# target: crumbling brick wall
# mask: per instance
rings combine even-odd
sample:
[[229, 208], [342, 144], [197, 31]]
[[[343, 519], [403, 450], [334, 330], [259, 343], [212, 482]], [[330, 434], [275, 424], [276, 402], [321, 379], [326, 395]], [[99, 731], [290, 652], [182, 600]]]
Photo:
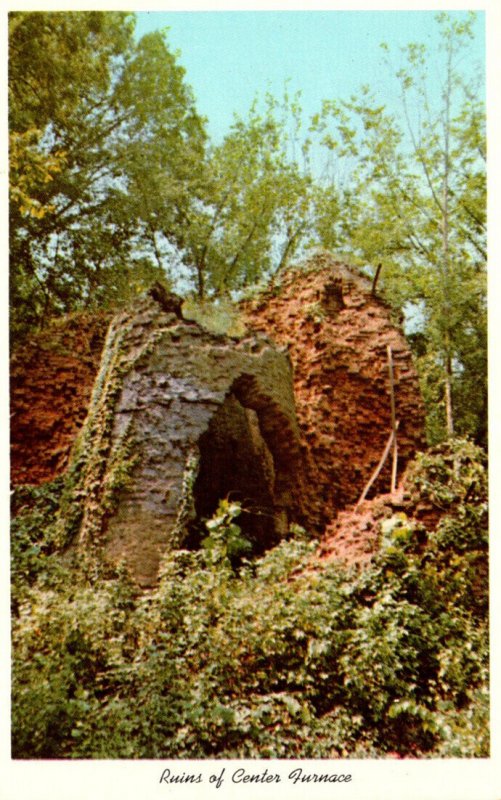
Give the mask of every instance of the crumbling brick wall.
[[[390, 308], [372, 293], [370, 280], [327, 255], [318, 255], [300, 268], [284, 273], [276, 285], [243, 306], [249, 327], [258, 333], [238, 341], [211, 334], [147, 297], [115, 318], [102, 352], [107, 317], [74, 317], [56, 327], [49, 342], [42, 335], [14, 355], [11, 390], [13, 483], [41, 483], [68, 469], [69, 452], [87, 414], [73, 452], [62, 514], [68, 538], [90, 548], [97, 542], [114, 561], [124, 557], [143, 586], [154, 580], [162, 552], [178, 544], [196, 546], [203, 532], [203, 519], [211, 515], [224, 495], [240, 501], [246, 510], [239, 518], [257, 553], [270, 546], [284, 533], [291, 519], [321, 533], [341, 509], [356, 501], [379, 460], [391, 427], [387, 347], [391, 346], [394, 364], [400, 476], [415, 452], [424, 446], [424, 410], [412, 357], [404, 335]], [[373, 487], [373, 493], [389, 491], [389, 465]]]
[[13, 485], [28, 484], [39, 485], [55, 478], [66, 469], [75, 438], [86, 417], [93, 385], [100, 362], [102, 349], [110, 319], [109, 315], [101, 313], [89, 314], [80, 313], [62, 319], [15, 347], [10, 367], [10, 409], [11, 481]]
[[[382, 454], [391, 429], [391, 415], [387, 347], [391, 346], [394, 364], [396, 405], [396, 416], [399, 423], [398, 436], [399, 476], [416, 451], [424, 447], [424, 407], [410, 349], [398, 321], [388, 305], [372, 294], [370, 281], [357, 271], [346, 266], [327, 254], [319, 254], [300, 268], [285, 273], [273, 288], [245, 305], [248, 323], [256, 330], [265, 331], [278, 343], [288, 348], [294, 370], [294, 388], [305, 466], [305, 493], [301, 500], [307, 510], [308, 524], [322, 530], [342, 508], [358, 499]], [[389, 464], [383, 471], [372, 492], [390, 490]]]

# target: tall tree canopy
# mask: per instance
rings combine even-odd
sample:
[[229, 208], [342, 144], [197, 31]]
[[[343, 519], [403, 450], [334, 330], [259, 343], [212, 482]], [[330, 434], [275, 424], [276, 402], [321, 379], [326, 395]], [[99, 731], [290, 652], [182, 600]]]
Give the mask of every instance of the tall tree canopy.
[[190, 88], [184, 83], [184, 74], [161, 33], [153, 33], [134, 43], [134, 17], [125, 13], [71, 12], [49, 13], [17, 12], [10, 15], [9, 108], [11, 151], [11, 302], [14, 331], [75, 307], [112, 301], [149, 282], [156, 273], [165, 274], [159, 253], [164, 237], [174, 242], [182, 239], [182, 224], [202, 176], [198, 164], [203, 163], [205, 140], [203, 120], [197, 114]]
[[358, 96], [346, 101], [324, 101], [322, 112], [313, 120], [313, 128], [323, 134], [323, 142], [341, 158], [349, 160], [353, 167], [344, 189], [342, 230], [346, 246], [366, 264], [382, 263], [386, 291], [396, 305], [407, 308], [415, 330], [414, 341], [419, 359], [423, 390], [429, 406], [429, 434], [433, 440], [458, 433], [474, 432], [478, 440], [486, 444], [487, 389], [486, 368], [486, 237], [485, 120], [481, 79], [466, 79], [462, 68], [472, 34], [473, 14], [459, 22], [443, 12], [436, 16], [441, 35], [439, 51], [440, 71], [432, 75], [430, 54], [424, 45], [412, 44], [403, 50], [404, 63], [395, 75], [400, 92], [400, 113], [397, 117], [376, 101], [369, 87], [363, 87]]
[[208, 154], [207, 181], [200, 205], [187, 230], [187, 258], [195, 273], [198, 296], [203, 299], [207, 289], [217, 295], [249, 286], [270, 275], [286, 263], [297, 251], [307, 231], [311, 229], [314, 192], [314, 179], [287, 153], [290, 136], [286, 128], [300, 107], [285, 93], [282, 104], [269, 95], [265, 99], [264, 108], [259, 111], [257, 101], [253, 102], [246, 120], [236, 117], [229, 132], [220, 145], [210, 148]]
[[[431, 52], [422, 44], [407, 45], [394, 75], [400, 98], [400, 111], [394, 113], [366, 86], [348, 100], [328, 98], [305, 132], [299, 95], [255, 101], [246, 118], [237, 118], [220, 144], [210, 144], [182, 68], [162, 31], [134, 39], [134, 14], [110, 12], [14, 12], [9, 17], [9, 110], [10, 128], [11, 322], [14, 335], [70, 309], [124, 302], [157, 278], [184, 284], [201, 298], [218, 297], [260, 282], [309, 247], [319, 246], [349, 254], [364, 267], [382, 266], [380, 285], [395, 306], [406, 309], [428, 409], [430, 440], [469, 432], [486, 445], [486, 211], [484, 110], [481, 78], [475, 83], [464, 69], [475, 16], [437, 14], [441, 44]], [[432, 61], [439, 63], [438, 73], [432, 73]], [[327, 156], [327, 169], [317, 167]]]

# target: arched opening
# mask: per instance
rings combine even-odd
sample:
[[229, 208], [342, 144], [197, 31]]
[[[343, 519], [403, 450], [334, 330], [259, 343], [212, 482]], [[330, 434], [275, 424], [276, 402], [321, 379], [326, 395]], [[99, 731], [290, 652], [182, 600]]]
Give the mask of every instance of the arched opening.
[[291, 489], [295, 479], [295, 459], [290, 455], [296, 451], [297, 443], [289, 423], [267, 397], [260, 392], [256, 380], [251, 376], [242, 376], [233, 385], [224, 402], [214, 415], [198, 443], [200, 459], [198, 472], [193, 489], [193, 499], [196, 516], [195, 522], [191, 525], [186, 542], [187, 547], [197, 547], [207, 533], [204, 523], [214, 515], [222, 498], [241, 503], [242, 512], [237, 521], [245, 538], [249, 540], [254, 555], [258, 555], [276, 544], [288, 529], [287, 511], [292, 495]]

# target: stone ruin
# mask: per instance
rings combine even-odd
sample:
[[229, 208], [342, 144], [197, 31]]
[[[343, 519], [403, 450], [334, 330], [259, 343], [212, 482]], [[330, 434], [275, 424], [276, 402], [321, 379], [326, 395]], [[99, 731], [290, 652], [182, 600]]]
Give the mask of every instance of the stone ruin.
[[152, 298], [143, 298], [132, 312], [124, 312], [114, 319], [103, 349], [102, 363], [70, 473], [71, 493], [82, 499], [77, 540], [83, 546], [99, 545], [113, 562], [125, 559], [139, 585], [150, 586], [156, 579], [162, 554], [175, 547], [197, 546], [204, 531], [203, 520], [211, 518], [223, 497], [240, 502], [244, 510], [239, 521], [256, 554], [275, 544], [288, 530], [290, 511], [300, 483], [300, 437], [295, 411], [290, 359], [264, 336], [250, 336], [236, 342], [213, 334], [162, 309]]
[[[379, 461], [391, 430], [391, 409], [387, 347], [391, 347], [394, 370], [396, 415], [398, 423], [398, 475], [402, 476], [405, 466], [426, 443], [424, 434], [425, 412], [413, 359], [399, 320], [392, 308], [372, 291], [372, 282], [357, 270], [339, 262], [331, 254], [323, 253], [315, 256], [299, 268], [283, 274], [278, 286], [273, 287], [245, 306], [247, 320], [254, 330], [271, 332], [276, 345], [287, 347], [293, 365], [295, 401], [301, 434], [304, 486], [301, 502], [307, 510], [306, 527], [321, 534], [341, 509], [356, 502]], [[391, 482], [391, 458], [373, 487], [372, 493], [389, 492]]]
[[[341, 509], [356, 501], [379, 460], [391, 426], [387, 350], [391, 346], [394, 357], [400, 473], [424, 442], [424, 410], [408, 344], [389, 307], [373, 294], [368, 278], [322, 254], [300, 269], [285, 273], [277, 284], [243, 307], [251, 332], [239, 340], [213, 334], [147, 295], [112, 320], [102, 352], [100, 366], [89, 402], [89, 387], [72, 385], [72, 418], [64, 426], [73, 433], [58, 439], [58, 469], [51, 476], [66, 469], [62, 513], [67, 539], [80, 548], [96, 548], [114, 563], [124, 559], [140, 587], [154, 586], [163, 554], [176, 547], [199, 547], [205, 520], [213, 515], [223, 497], [239, 501], [244, 510], [238, 521], [256, 553], [264, 552], [286, 534], [292, 521], [320, 534]], [[34, 368], [30, 401], [26, 384], [13, 372], [13, 465], [22, 461], [16, 449], [29, 407], [32, 440], [36, 442], [36, 407], [45, 420], [47, 400], [35, 391], [38, 379]], [[74, 417], [81, 418], [83, 409], [88, 412], [68, 460], [75, 433]], [[373, 491], [389, 491], [388, 469], [383, 471]], [[25, 468], [17, 482], [29, 482]], [[51, 355], [45, 353], [44, 370]]]

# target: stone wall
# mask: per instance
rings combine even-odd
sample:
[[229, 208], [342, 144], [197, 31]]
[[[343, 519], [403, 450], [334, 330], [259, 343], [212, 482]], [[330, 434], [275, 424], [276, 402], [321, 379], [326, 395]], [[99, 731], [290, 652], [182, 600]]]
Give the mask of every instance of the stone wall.
[[[307, 510], [306, 525], [322, 531], [341, 509], [357, 500], [380, 459], [391, 429], [390, 396], [387, 347], [392, 349], [395, 378], [396, 416], [399, 422], [398, 439], [398, 475], [402, 475], [405, 466], [418, 450], [425, 446], [424, 427], [424, 407], [411, 353], [399, 321], [389, 306], [371, 293], [371, 282], [358, 271], [339, 262], [329, 254], [319, 254], [300, 267], [281, 276], [274, 287], [245, 306], [248, 324], [255, 330], [268, 332], [278, 344], [287, 347], [294, 368], [294, 391], [301, 434], [305, 474], [303, 504]], [[371, 492], [388, 492], [390, 487], [390, 461]]]
[[[141, 586], [154, 582], [163, 552], [175, 546], [197, 547], [204, 532], [204, 520], [214, 514], [219, 500], [228, 497], [242, 503], [244, 510], [239, 520], [256, 554], [277, 542], [292, 520], [321, 535], [342, 509], [356, 501], [382, 454], [391, 426], [387, 347], [391, 347], [394, 364], [400, 476], [415, 452], [424, 446], [424, 409], [409, 347], [392, 309], [372, 293], [369, 279], [327, 255], [318, 255], [297, 269], [285, 273], [266, 291], [244, 306], [248, 327], [256, 332], [239, 340], [214, 335], [182, 318], [180, 303], [171, 306], [147, 296], [112, 321], [103, 350], [106, 316], [74, 316], [35, 338], [13, 357], [11, 389], [13, 483], [41, 483], [67, 470], [60, 525], [61, 542], [101, 548], [114, 562], [124, 558]], [[373, 487], [372, 494], [390, 490], [389, 464]]]
[[195, 540], [203, 534], [203, 519], [211, 516], [224, 496], [243, 503], [242, 526], [257, 551], [270, 547], [288, 528], [288, 515], [301, 478], [299, 434], [295, 413], [290, 360], [262, 335], [235, 341], [208, 333], [199, 326], [162, 311], [152, 298], [141, 299], [134, 312], [122, 313], [112, 322], [88, 415], [70, 470], [68, 495], [81, 497], [79, 513], [71, 510], [71, 529], [80, 545], [101, 547], [112, 561], [125, 559], [138, 583], [146, 587], [154, 582], [163, 552]]
[[73, 314], [58, 321], [15, 348], [10, 366], [11, 456], [11, 480], [13, 485], [27, 484], [40, 485], [60, 475], [67, 467], [74, 441], [86, 417], [93, 386], [100, 362], [102, 349], [110, 319], [108, 314], [92, 314]]

